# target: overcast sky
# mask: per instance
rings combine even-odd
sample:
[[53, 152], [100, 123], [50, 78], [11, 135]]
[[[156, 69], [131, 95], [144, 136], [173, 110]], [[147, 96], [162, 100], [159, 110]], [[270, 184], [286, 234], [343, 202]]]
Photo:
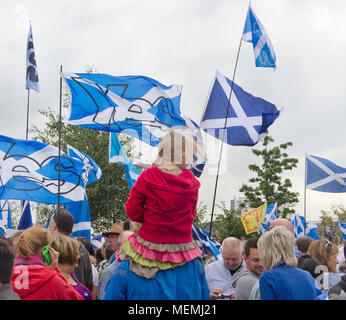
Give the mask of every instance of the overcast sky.
[[[45, 122], [38, 114], [38, 109], [59, 109], [59, 72], [61, 64], [65, 72], [85, 72], [87, 66], [94, 66], [98, 72], [114, 75], [143, 75], [151, 77], [166, 85], [177, 84], [182, 85], [181, 112], [199, 123], [216, 69], [232, 79], [237, 51], [249, 4], [248, 0], [104, 0], [14, 1], [2, 0], [1, 4], [0, 23], [1, 92], [0, 97], [0, 134], [16, 138], [25, 138], [27, 93], [25, 87], [27, 38], [31, 19], [41, 92], [30, 91], [30, 125]], [[311, 154], [328, 159], [346, 168], [345, 91], [346, 49], [346, 24], [344, 17], [346, 2], [342, 0], [325, 1], [319, 0], [252, 0], [252, 7], [269, 35], [277, 57], [277, 71], [255, 67], [252, 43], [242, 43], [235, 80], [245, 91], [274, 103], [278, 109], [286, 108], [269, 130], [275, 145], [291, 141], [294, 146], [288, 150], [289, 155], [299, 160], [298, 167], [286, 175], [292, 180], [293, 186], [292, 190], [301, 193], [300, 202], [296, 207], [297, 213], [303, 215], [304, 205], [304, 153]], [[239, 190], [243, 182], [247, 182], [251, 175], [248, 166], [257, 161], [250, 148], [224, 146], [223, 169], [219, 181], [216, 202], [224, 201], [228, 203], [234, 196], [240, 197]], [[331, 205], [346, 204], [345, 194], [322, 193], [307, 190], [307, 220], [317, 220], [321, 210], [329, 210]], [[199, 200], [211, 208], [215, 182], [212, 165], [216, 160], [214, 151], [210, 156], [211, 163], [200, 178], [201, 187]]]

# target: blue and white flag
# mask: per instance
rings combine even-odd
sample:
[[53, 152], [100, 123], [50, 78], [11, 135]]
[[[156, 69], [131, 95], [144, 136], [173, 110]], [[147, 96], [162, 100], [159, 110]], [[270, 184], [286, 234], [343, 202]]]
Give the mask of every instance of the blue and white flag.
[[71, 95], [68, 116], [64, 123], [98, 130], [115, 132], [119, 133], [121, 132], [135, 137], [150, 145], [154, 146], [158, 144], [160, 139], [165, 133], [170, 128], [177, 125], [185, 125], [185, 121], [180, 115], [180, 101], [182, 86], [176, 85], [166, 86], [153, 79], [143, 76], [113, 76], [105, 74], [83, 73], [62, 73], [62, 77], [68, 85]]
[[105, 239], [103, 235], [95, 235], [93, 237], [92, 236], [91, 245], [95, 250], [101, 248], [103, 244], [105, 241]]
[[87, 198], [86, 199], [86, 195], [83, 201], [68, 202], [64, 204], [65, 208], [71, 213], [74, 219], [74, 224], [72, 232], [71, 237], [86, 237], [90, 243], [91, 239], [91, 223], [90, 210]]
[[30, 27], [27, 42], [27, 47], [26, 68], [26, 89], [29, 90], [31, 89], [40, 92], [40, 89], [38, 76], [37, 65], [35, 57], [34, 46], [33, 42], [32, 29], [30, 24]]
[[232, 85], [232, 81], [217, 71], [215, 79], [201, 123], [201, 127], [208, 133], [221, 140], [223, 139], [227, 144], [234, 145], [253, 146], [263, 139], [269, 126], [272, 125], [280, 113], [275, 105], [261, 98], [255, 97], [245, 91], [240, 87], [234, 83], [232, 91], [231, 100], [229, 100]]
[[295, 215], [291, 220], [292, 223], [294, 227], [294, 237], [297, 238], [303, 236], [304, 236], [304, 228], [306, 228], [305, 235], [313, 239], [314, 240], [319, 240], [319, 237], [317, 231], [317, 226], [318, 225], [306, 222], [304, 217], [297, 214], [295, 214]]
[[112, 163], [118, 163], [124, 165], [125, 173], [125, 178], [127, 181], [129, 188], [131, 189], [140, 174], [139, 170], [137, 169], [127, 157], [123, 148], [118, 138], [116, 133], [111, 132], [110, 134], [109, 151], [109, 162]]
[[21, 217], [17, 227], [17, 230], [24, 230], [33, 226], [33, 224], [31, 212], [30, 205], [29, 201], [21, 201], [22, 209]]
[[339, 225], [341, 233], [342, 233], [342, 238], [343, 236], [344, 241], [346, 241], [346, 222], [343, 222], [339, 221]]
[[274, 50], [270, 40], [263, 26], [251, 7], [249, 5], [249, 8], [245, 23], [242, 39], [243, 41], [250, 42], [253, 44], [254, 55], [256, 67], [276, 68], [276, 58]]
[[2, 223], [5, 227], [6, 228], [12, 229], [12, 221], [10, 205], [8, 200], [0, 200], [0, 218], [2, 221]]
[[69, 145], [67, 145], [67, 150], [68, 155], [79, 160], [83, 162], [84, 166], [83, 167], [83, 171], [82, 178], [86, 186], [87, 185], [97, 181], [102, 177], [102, 173], [101, 170], [94, 160], [84, 153]]
[[182, 126], [184, 127], [190, 132], [196, 142], [197, 146], [197, 150], [194, 152], [193, 156], [193, 160], [194, 160], [193, 164], [188, 166], [187, 169], [189, 169], [196, 177], [200, 177], [204, 169], [206, 162], [206, 158], [203, 138], [202, 135], [201, 128], [191, 119], [185, 116], [183, 116], [184, 119], [186, 123], [186, 126]]
[[275, 203], [273, 204], [267, 205], [265, 214], [264, 221], [263, 223], [259, 223], [259, 233], [262, 234], [268, 230], [272, 221], [274, 221], [277, 217], [277, 203]]
[[312, 190], [323, 192], [337, 193], [341, 193], [346, 192], [346, 168], [341, 167], [326, 159], [310, 155], [306, 155], [307, 177], [306, 188]]
[[218, 243], [214, 240], [210, 238], [210, 234], [203, 230], [199, 228], [194, 224], [192, 226], [192, 235], [195, 240], [196, 241], [199, 248], [204, 252], [211, 252], [217, 261], [220, 254], [220, 250], [221, 244]]
[[[0, 135], [0, 199], [26, 200], [43, 203], [58, 203], [59, 165], [59, 151], [56, 147], [36, 141], [14, 139], [12, 138]], [[80, 201], [84, 199], [85, 191], [84, 184], [81, 176], [83, 172], [83, 162], [75, 159], [62, 152], [60, 164], [60, 202], [63, 203], [71, 201]]]

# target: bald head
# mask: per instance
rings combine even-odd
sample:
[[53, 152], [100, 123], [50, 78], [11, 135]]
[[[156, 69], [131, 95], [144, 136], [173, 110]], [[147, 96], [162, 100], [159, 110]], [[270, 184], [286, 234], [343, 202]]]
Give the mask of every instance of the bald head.
[[122, 231], [119, 236], [118, 241], [118, 246], [119, 250], [120, 248], [123, 244], [129, 237], [130, 236], [135, 233], [132, 231], [128, 231], [128, 230], [126, 231]]
[[227, 237], [222, 243], [221, 252], [224, 263], [226, 267], [230, 270], [235, 270], [239, 268], [242, 263], [242, 253], [243, 249], [242, 244], [240, 240], [234, 237]]
[[271, 222], [270, 226], [270, 230], [274, 229], [275, 227], [282, 226], [286, 228], [289, 231], [293, 233], [294, 233], [294, 227], [290, 220], [285, 218], [278, 218]]

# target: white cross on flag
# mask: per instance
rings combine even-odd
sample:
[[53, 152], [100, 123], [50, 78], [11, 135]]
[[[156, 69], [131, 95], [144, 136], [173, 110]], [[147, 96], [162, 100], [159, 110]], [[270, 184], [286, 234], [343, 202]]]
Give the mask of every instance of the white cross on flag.
[[201, 123], [201, 127], [208, 133], [221, 140], [231, 145], [253, 146], [263, 139], [266, 134], [268, 128], [276, 119], [279, 116], [280, 112], [275, 105], [261, 98], [255, 97], [245, 91], [233, 82], [232, 95], [231, 93], [232, 81], [217, 71], [215, 79]]
[[322, 192], [339, 193], [346, 192], [346, 168], [343, 168], [326, 159], [310, 155], [306, 155], [307, 177], [306, 188], [309, 189]]

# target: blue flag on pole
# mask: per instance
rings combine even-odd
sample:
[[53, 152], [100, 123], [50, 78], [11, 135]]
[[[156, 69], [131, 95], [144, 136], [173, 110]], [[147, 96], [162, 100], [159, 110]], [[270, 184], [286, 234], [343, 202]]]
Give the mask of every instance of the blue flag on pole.
[[297, 238], [303, 236], [304, 236], [304, 226], [306, 229], [306, 235], [314, 240], [319, 240], [319, 237], [317, 231], [317, 226], [318, 225], [306, 222], [304, 217], [297, 214], [295, 214], [295, 215], [291, 220], [292, 223], [294, 227], [294, 237]]
[[109, 162], [112, 163], [118, 163], [124, 165], [125, 173], [125, 178], [127, 181], [129, 188], [131, 189], [140, 174], [139, 170], [137, 169], [127, 157], [123, 148], [118, 138], [116, 133], [111, 132], [110, 134], [109, 151]]
[[29, 201], [21, 201], [22, 206], [22, 210], [21, 217], [19, 223], [17, 227], [17, 230], [24, 230], [28, 228], [33, 226], [33, 224], [31, 212], [30, 205]]
[[72, 232], [71, 237], [86, 237], [90, 243], [91, 239], [91, 223], [90, 210], [87, 198], [82, 201], [69, 202], [64, 204], [65, 208], [71, 213], [74, 219], [74, 224]]
[[150, 145], [154, 146], [158, 144], [160, 139], [169, 128], [178, 125], [185, 125], [185, 121], [180, 115], [180, 100], [182, 87], [177, 85], [166, 86], [153, 79], [143, 76], [113, 76], [105, 74], [81, 73], [63, 73], [62, 77], [68, 85], [71, 95], [68, 118], [64, 122], [68, 124], [99, 130], [115, 132], [119, 133], [122, 132], [135, 137]]
[[102, 177], [102, 173], [101, 170], [94, 160], [84, 153], [69, 145], [67, 145], [68, 155], [79, 160], [83, 162], [84, 166], [83, 167], [83, 171], [82, 178], [86, 186], [87, 185], [97, 181]]
[[208, 252], [212, 253], [216, 260], [218, 260], [218, 256], [220, 253], [219, 248], [220, 250], [221, 245], [214, 240], [210, 238], [210, 234], [203, 230], [199, 228], [194, 224], [192, 226], [192, 235], [195, 240], [196, 241], [199, 248], [204, 252]]
[[274, 50], [270, 40], [263, 26], [251, 7], [249, 6], [248, 12], [245, 23], [242, 39], [243, 41], [250, 42], [253, 44], [254, 55], [256, 67], [276, 68], [276, 58]]
[[[59, 165], [59, 151], [56, 147], [36, 141], [14, 139], [12, 138], [0, 135], [0, 199], [26, 200], [43, 203], [58, 203]], [[61, 154], [60, 187], [61, 203], [72, 201], [79, 201], [84, 199], [85, 190], [83, 181], [81, 177], [83, 172], [83, 162], [77, 160], [62, 152]]]
[[[232, 81], [217, 71], [215, 79], [201, 123], [201, 127], [208, 133], [221, 140], [223, 139], [227, 144], [234, 145], [253, 146], [263, 139], [269, 126], [276, 120], [280, 113], [275, 105], [261, 98], [255, 97], [245, 91], [234, 83], [231, 97], [230, 106], [229, 99], [232, 85]], [[226, 128], [224, 133], [226, 115], [229, 106], [229, 111], [227, 115]]]
[[0, 219], [2, 220], [3, 224], [5, 227], [6, 228], [12, 229], [12, 222], [10, 205], [8, 200], [0, 200]]
[[306, 188], [312, 190], [323, 192], [337, 193], [341, 193], [346, 192], [346, 168], [341, 167], [326, 159], [310, 155], [306, 155], [307, 177], [307, 183]]
[[341, 233], [342, 233], [342, 238], [343, 236], [344, 241], [346, 241], [346, 222], [343, 222], [339, 221], [339, 225]]
[[26, 68], [26, 89], [29, 90], [31, 89], [40, 92], [40, 89], [38, 75], [37, 66], [35, 56], [33, 40], [31, 24], [30, 27], [27, 42], [27, 47]]

